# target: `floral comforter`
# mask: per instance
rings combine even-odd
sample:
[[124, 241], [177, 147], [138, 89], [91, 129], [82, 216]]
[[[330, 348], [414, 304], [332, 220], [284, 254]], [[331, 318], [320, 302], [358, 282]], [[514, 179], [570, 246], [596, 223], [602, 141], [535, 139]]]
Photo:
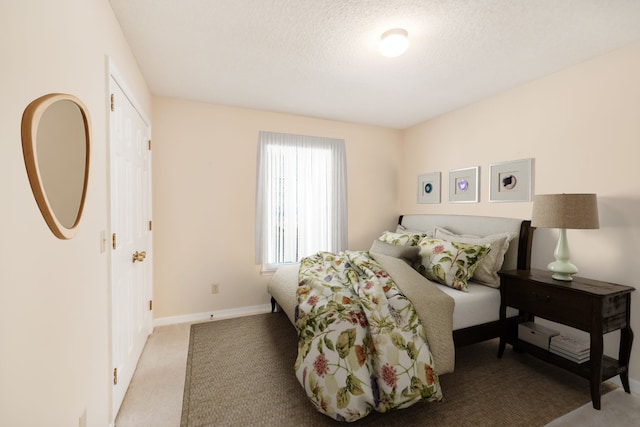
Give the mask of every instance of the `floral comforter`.
[[299, 335], [298, 353], [295, 365], [296, 375], [308, 396], [320, 412], [340, 421], [354, 421], [363, 417], [373, 410], [381, 412], [407, 407], [422, 399], [440, 401], [442, 393], [424, 329], [410, 301], [403, 295], [389, 276], [368, 252], [346, 251], [336, 254], [321, 252], [301, 260], [297, 292], [296, 323]]

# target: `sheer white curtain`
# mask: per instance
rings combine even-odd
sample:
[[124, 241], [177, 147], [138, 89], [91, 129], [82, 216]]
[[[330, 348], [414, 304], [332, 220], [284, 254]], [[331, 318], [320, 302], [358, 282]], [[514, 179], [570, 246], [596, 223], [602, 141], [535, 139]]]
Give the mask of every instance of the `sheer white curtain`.
[[327, 138], [268, 132], [260, 132], [258, 144], [256, 210], [256, 262], [268, 270], [276, 268], [279, 264], [297, 262], [303, 257], [321, 250], [336, 252], [347, 248], [347, 209], [345, 149], [343, 140]]

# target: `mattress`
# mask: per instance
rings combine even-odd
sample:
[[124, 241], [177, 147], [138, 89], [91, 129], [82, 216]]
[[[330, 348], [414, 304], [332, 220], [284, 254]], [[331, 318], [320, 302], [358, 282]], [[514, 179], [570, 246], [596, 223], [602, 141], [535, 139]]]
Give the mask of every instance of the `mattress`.
[[[500, 297], [500, 293], [498, 289], [493, 288], [470, 281], [468, 284], [468, 292], [463, 292], [438, 283], [437, 286], [440, 290], [451, 296], [455, 301], [453, 317], [453, 330], [457, 330], [499, 320]], [[518, 314], [517, 310], [508, 307], [507, 312], [507, 318]]]
[[[452, 297], [455, 301], [453, 316], [453, 330], [463, 329], [469, 327], [499, 320], [500, 294], [498, 289], [475, 283], [471, 281], [469, 285], [469, 292], [464, 292], [439, 284], [435, 284], [439, 289]], [[297, 299], [295, 292], [297, 284], [298, 263], [280, 267], [268, 285], [268, 291], [276, 300], [290, 320], [295, 325], [294, 312]], [[517, 315], [517, 310], [508, 307], [507, 313], [508, 317]]]

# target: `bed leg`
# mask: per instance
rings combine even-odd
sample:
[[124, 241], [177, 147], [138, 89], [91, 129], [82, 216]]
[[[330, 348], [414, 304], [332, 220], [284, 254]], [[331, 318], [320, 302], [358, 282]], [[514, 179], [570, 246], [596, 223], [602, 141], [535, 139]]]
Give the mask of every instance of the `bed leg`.
[[275, 311], [276, 304], [276, 300], [272, 297], [271, 298], [271, 313], [274, 313]]

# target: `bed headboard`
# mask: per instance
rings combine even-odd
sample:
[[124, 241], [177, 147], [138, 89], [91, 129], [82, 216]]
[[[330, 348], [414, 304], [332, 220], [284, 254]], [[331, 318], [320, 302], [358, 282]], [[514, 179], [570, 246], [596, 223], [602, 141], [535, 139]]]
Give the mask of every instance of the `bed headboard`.
[[454, 233], [472, 235], [483, 237], [488, 235], [507, 232], [516, 233], [517, 237], [511, 240], [503, 265], [502, 270], [510, 270], [517, 269], [526, 270], [530, 269], [533, 229], [530, 220], [482, 216], [433, 214], [408, 214], [399, 216], [398, 223], [409, 229], [424, 231], [432, 231], [436, 225]]

